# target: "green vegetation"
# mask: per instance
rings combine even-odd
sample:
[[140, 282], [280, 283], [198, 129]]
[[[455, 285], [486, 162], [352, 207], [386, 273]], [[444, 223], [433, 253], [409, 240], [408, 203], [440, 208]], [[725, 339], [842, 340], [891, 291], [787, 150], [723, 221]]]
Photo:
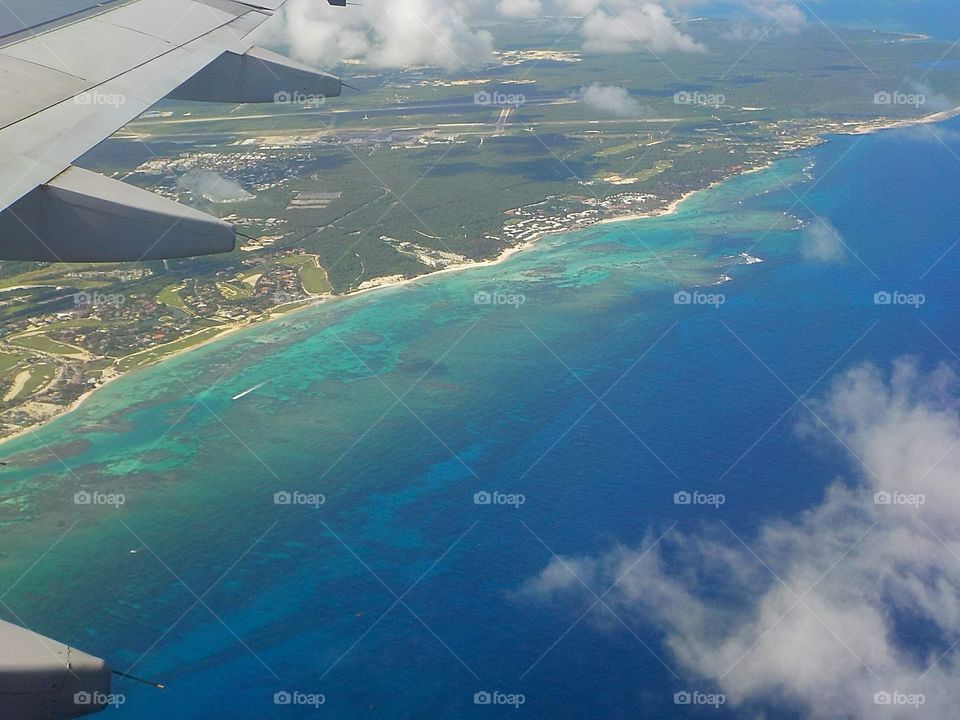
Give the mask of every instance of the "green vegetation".
[[283, 259], [280, 264], [299, 267], [299, 278], [304, 291], [309, 294], [325, 294], [331, 292], [333, 288], [326, 271], [321, 265], [317, 256], [294, 256]]
[[0, 375], [8, 376], [10, 370], [18, 364], [22, 358], [22, 356], [12, 353], [0, 352]]
[[182, 284], [172, 284], [163, 288], [156, 296], [157, 302], [161, 304], [181, 311], [191, 315], [179, 292], [186, 287]]
[[82, 356], [86, 353], [83, 349], [53, 339], [45, 335], [28, 335], [12, 338], [10, 340], [11, 344], [28, 349], [36, 350], [40, 352], [55, 355], [75, 356], [76, 355]]
[[235, 283], [221, 282], [217, 282], [216, 285], [225, 299], [230, 300], [238, 300], [247, 299], [252, 296], [252, 292], [249, 287]]
[[54, 363], [41, 362], [37, 362], [22, 370], [22, 372], [29, 372], [29, 377], [16, 397], [19, 399], [29, 398], [43, 388], [49, 385], [54, 379], [57, 373], [57, 367]]

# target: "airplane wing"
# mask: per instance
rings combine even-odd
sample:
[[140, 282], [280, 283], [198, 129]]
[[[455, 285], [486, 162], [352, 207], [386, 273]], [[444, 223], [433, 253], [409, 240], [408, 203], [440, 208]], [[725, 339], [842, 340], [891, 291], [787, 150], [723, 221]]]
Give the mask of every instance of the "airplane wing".
[[111, 695], [111, 669], [107, 663], [68, 646], [6, 622], [0, 621], [0, 714], [5, 720], [58, 720], [78, 717], [100, 711], [112, 704], [117, 696]]
[[[340, 79], [254, 46], [248, 36], [284, 4], [286, 0], [108, 0], [92, 10], [0, 41], [0, 92], [5, 96], [0, 108], [0, 260], [87, 262], [134, 261], [202, 255], [233, 250], [236, 236], [233, 225], [149, 192], [73, 166], [72, 162], [163, 98], [238, 103], [339, 96]], [[347, 0], [327, 0], [329, 4], [344, 6]]]

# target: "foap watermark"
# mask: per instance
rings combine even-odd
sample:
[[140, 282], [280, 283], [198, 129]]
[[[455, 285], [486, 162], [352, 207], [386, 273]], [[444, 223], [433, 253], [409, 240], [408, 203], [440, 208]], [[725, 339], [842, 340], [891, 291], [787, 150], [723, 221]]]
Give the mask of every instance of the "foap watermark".
[[726, 303], [727, 299], [725, 295], [720, 293], [706, 293], [698, 291], [680, 291], [674, 294], [674, 304], [684, 306], [706, 306], [718, 308]]
[[73, 295], [74, 305], [79, 308], [108, 307], [120, 308], [126, 304], [126, 296], [118, 293], [102, 293], [94, 291], [81, 291]]
[[905, 506], [917, 508], [923, 506], [926, 502], [926, 495], [918, 493], [909, 493], [885, 491], [879, 491], [874, 494], [874, 504], [884, 506]]
[[674, 494], [673, 499], [674, 504], [680, 506], [706, 506], [718, 509], [726, 503], [726, 495], [719, 493], [705, 493], [697, 491], [680, 491]]
[[308, 94], [297, 91], [282, 91], [274, 94], [274, 103], [281, 105], [322, 106], [326, 103], [326, 96], [317, 94]]
[[690, 91], [685, 90], [675, 93], [674, 98], [675, 105], [682, 106], [687, 106], [708, 107], [716, 109], [726, 104], [726, 98], [724, 94], [720, 93], [706, 93], [698, 91]]
[[474, 96], [474, 104], [478, 106], [491, 107], [495, 107], [518, 108], [526, 103], [526, 96], [520, 93], [507, 93], [495, 90], [493, 91], [478, 91]]
[[308, 693], [297, 691], [279, 691], [274, 694], [273, 699], [274, 705], [281, 706], [304, 707], [312, 707], [316, 709], [326, 703], [326, 698], [324, 694], [316, 693]]
[[122, 706], [126, 703], [126, 699], [124, 695], [120, 694], [109, 694], [97, 691], [95, 692], [82, 691], [74, 694], [73, 701], [75, 706], [86, 707], [109, 707], [118, 708]]
[[519, 493], [515, 493], [509, 494], [496, 491], [492, 492], [484, 491], [479, 491], [474, 494], [473, 499], [474, 504], [480, 506], [506, 506], [518, 509], [526, 503], [526, 495]]
[[882, 306], [901, 306], [912, 307], [916, 309], [926, 304], [927, 300], [926, 296], [921, 293], [909, 293], [897, 291], [880, 291], [874, 294], [873, 300], [875, 305]]
[[115, 93], [106, 93], [99, 91], [92, 90], [76, 95], [74, 99], [75, 104], [86, 106], [108, 106], [118, 108], [126, 104], [127, 100], [125, 94]]
[[726, 704], [726, 696], [721, 693], [706, 693], [699, 691], [681, 691], [674, 694], [674, 703], [677, 705], [685, 705], [706, 706], [718, 708]]
[[325, 495], [318, 493], [306, 493], [295, 491], [291, 492], [287, 491], [281, 491], [274, 494], [273, 501], [275, 505], [303, 507], [318, 509], [327, 502]]
[[917, 708], [923, 706], [926, 702], [925, 695], [917, 693], [908, 693], [900, 691], [882, 691], [874, 694], [874, 705], [902, 706]]
[[518, 293], [481, 291], [474, 294], [474, 304], [488, 306], [506, 306], [518, 308], [525, 304], [527, 300], [525, 295]]
[[102, 506], [113, 507], [117, 509], [125, 505], [126, 501], [125, 495], [118, 493], [105, 493], [97, 491], [92, 492], [86, 491], [80, 491], [74, 494], [74, 504], [78, 506]]
[[918, 109], [927, 103], [927, 97], [921, 93], [907, 93], [900, 91], [880, 91], [875, 93], [873, 101], [876, 106], [906, 106], [913, 107]]
[[524, 694], [518, 693], [507, 693], [499, 691], [479, 691], [474, 694], [472, 702], [476, 705], [501, 706], [508, 706], [516, 709], [525, 704], [526, 698]]
[[282, 291], [278, 291], [273, 296], [274, 303], [279, 304], [287, 304], [302, 301], [300, 300], [306, 299], [301, 294]]

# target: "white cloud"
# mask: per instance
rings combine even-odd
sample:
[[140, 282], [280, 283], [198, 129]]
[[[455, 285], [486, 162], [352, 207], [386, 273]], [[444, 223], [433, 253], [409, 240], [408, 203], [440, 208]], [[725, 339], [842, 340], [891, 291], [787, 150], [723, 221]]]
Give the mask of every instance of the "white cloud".
[[643, 47], [658, 53], [673, 51], [690, 52], [702, 52], [705, 48], [693, 38], [681, 30], [662, 5], [652, 2], [631, 2], [624, 1], [606, 3], [591, 10], [584, 17], [582, 28], [585, 50], [593, 52], [612, 52], [616, 53], [631, 52]]
[[178, 178], [179, 186], [210, 202], [219, 203], [237, 202], [251, 199], [255, 196], [250, 194], [238, 183], [228, 179], [215, 172], [197, 169], [191, 169]]
[[914, 125], [897, 131], [897, 137], [915, 142], [936, 143], [949, 143], [960, 142], [960, 131], [953, 130], [943, 126], [942, 124], [924, 123], [925, 124]]
[[[694, 11], [710, 12], [712, 0], [607, 0], [602, 3], [598, 0], [545, 0], [544, 10], [557, 14], [575, 15], [583, 18], [584, 50], [599, 52], [631, 52], [644, 47], [658, 53], [671, 51], [688, 52], [703, 52], [706, 47], [685, 31], [681, 23], [685, 16]], [[792, 33], [801, 29], [807, 22], [806, 14], [794, 0], [730, 0], [742, 10], [743, 19], [760, 20], [764, 26], [762, 30], [741, 23], [733, 32], [742, 39], [755, 41], [763, 35], [774, 35], [785, 32]]]
[[[754, 41], [762, 37], [774, 37], [779, 34], [799, 32], [809, 21], [801, 3], [794, 0], [726, 0], [725, 5], [738, 7], [742, 12], [734, 18], [741, 22], [734, 31], [734, 35], [741, 35], [744, 39], [748, 37]], [[710, 15], [711, 6], [716, 4], [715, 0], [662, 0], [674, 13], [697, 11]], [[749, 21], [759, 22], [760, 28], [755, 24], [751, 26], [742, 23]]]
[[500, 15], [509, 18], [535, 18], [541, 15], [544, 10], [541, 0], [500, 0], [497, 6], [497, 10]]
[[289, 44], [292, 54], [302, 61], [322, 67], [331, 67], [345, 59], [361, 59], [377, 67], [401, 67], [413, 65], [430, 65], [452, 70], [479, 65], [490, 60], [493, 48], [493, 37], [488, 31], [472, 29], [470, 20], [477, 3], [473, 0], [367, 0], [359, 7], [352, 7], [345, 11], [316, 0], [291, 0], [277, 22], [263, 32], [271, 39]]
[[[599, 594], [623, 578], [604, 599], [614, 611], [633, 622], [653, 622], [663, 632], [672, 662], [689, 674], [713, 681], [733, 705], [756, 703], [769, 708], [799, 707], [804, 717], [820, 720], [953, 716], [960, 687], [960, 664], [950, 648], [960, 635], [960, 434], [956, 373], [944, 366], [924, 375], [913, 359], [896, 362], [888, 376], [868, 364], [838, 378], [827, 397], [812, 406], [833, 432], [810, 423], [804, 437], [835, 445], [834, 433], [849, 448], [859, 475], [854, 481], [835, 481], [821, 504], [792, 521], [769, 521], [755, 538], [745, 538], [749, 551], [723, 527], [687, 535], [673, 532], [653, 550], [618, 548], [600, 556], [555, 561], [523, 587], [521, 594], [530, 598], [579, 599], [589, 603], [571, 569]], [[874, 694], [895, 691], [926, 696], [919, 714], [912, 708], [874, 704]], [[922, 506], [875, 503], [877, 491], [926, 496]]]
[[[290, 0], [275, 22], [269, 23], [259, 32], [260, 41], [288, 44], [293, 55], [302, 61], [327, 69], [346, 59], [359, 59], [378, 67], [435, 66], [448, 71], [481, 65], [490, 60], [495, 41], [490, 31], [476, 28], [477, 21], [506, 18], [511, 20], [561, 15], [582, 17], [579, 27], [584, 49], [591, 52], [632, 52], [646, 48], [659, 54], [670, 52], [703, 52], [706, 48], [684, 28], [683, 20], [688, 12], [702, 7], [709, 10], [710, 0], [517, 0], [500, 0], [495, 4], [482, 0], [368, 0], [347, 10], [330, 6], [323, 0]], [[747, 15], [778, 23], [780, 29], [796, 29], [806, 21], [803, 13], [792, 0], [734, 0]]]
[[581, 88], [576, 96], [587, 105], [603, 114], [634, 118], [643, 116], [647, 111], [637, 99], [633, 98], [625, 88], [614, 86], [606, 86], [598, 84], [593, 84], [588, 87]]
[[822, 218], [818, 218], [803, 230], [800, 245], [801, 254], [806, 259], [818, 262], [829, 263], [837, 263], [843, 261], [845, 254], [845, 246], [841, 234], [830, 222]]
[[740, 4], [750, 13], [771, 24], [773, 28], [769, 34], [775, 34], [779, 32], [795, 33], [806, 25], [807, 19], [802, 9], [795, 3], [790, 0], [741, 0]]
[[[502, 0], [498, 6], [503, 14], [512, 17], [535, 17], [543, 14], [572, 16], [582, 18], [579, 30], [583, 38], [583, 46], [586, 51], [622, 53], [647, 48], [659, 53], [672, 51], [701, 52], [705, 48], [681, 29], [678, 20], [682, 18], [683, 6], [690, 4], [689, 0], [571, 0], [523, 0], [516, 2]], [[532, 5], [537, 5], [538, 12], [529, 11]]]
[[913, 92], [922, 96], [924, 100], [922, 108], [923, 112], [934, 113], [953, 109], [957, 106], [949, 97], [941, 93], [936, 92], [929, 84], [913, 80], [909, 80], [908, 83]]

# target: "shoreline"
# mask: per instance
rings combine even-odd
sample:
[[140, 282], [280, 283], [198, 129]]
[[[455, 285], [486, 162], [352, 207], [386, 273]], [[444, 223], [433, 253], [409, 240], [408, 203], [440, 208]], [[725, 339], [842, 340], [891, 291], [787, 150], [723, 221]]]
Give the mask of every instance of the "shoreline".
[[[0, 439], [0, 447], [14, 440], [23, 438], [80, 408], [89, 398], [115, 381], [219, 341], [237, 332], [277, 320], [308, 309], [361, 296], [376, 291], [404, 287], [434, 277], [502, 264], [516, 255], [534, 247], [549, 236], [577, 232], [595, 226], [665, 217], [677, 214], [684, 203], [694, 196], [736, 178], [768, 170], [781, 158], [776, 158], [759, 166], [735, 173], [701, 188], [691, 190], [658, 209], [595, 220], [579, 227], [545, 231], [522, 243], [505, 248], [494, 258], [463, 263], [409, 278], [389, 279], [379, 283], [374, 278], [367, 287], [358, 288], [339, 295], [327, 294], [282, 311], [273, 310], [240, 323], [225, 326], [222, 331], [196, 344], [173, 352], [155, 361], [128, 371], [115, 370], [97, 386], [83, 393], [74, 401], [49, 417], [38, 421]], [[905, 129], [943, 122], [960, 116], [960, 106], [909, 120], [878, 120], [881, 124], [856, 123], [837, 133], [841, 135], [870, 135], [889, 130]], [[828, 142], [828, 136], [820, 135], [812, 146]]]
[[[376, 291], [398, 288], [441, 275], [494, 266], [505, 262], [515, 255], [528, 249], [549, 235], [570, 232], [574, 230], [559, 230], [544, 233], [526, 242], [506, 248], [494, 258], [464, 263], [409, 278], [376, 284], [376, 280], [371, 281], [371, 285], [338, 295], [328, 294], [300, 303], [286, 310], [273, 310], [243, 322], [225, 326], [222, 331], [196, 344], [170, 353], [154, 361], [128, 371], [113, 370], [108, 377], [95, 387], [88, 390], [53, 415], [38, 421], [0, 439], [0, 447], [17, 439], [25, 437], [53, 422], [77, 410], [92, 396], [116, 381], [224, 339], [240, 331], [255, 327], [330, 303], [351, 299]], [[187, 335], [175, 342], [191, 337]]]
[[936, 112], [917, 118], [901, 120], [881, 119], [872, 121], [880, 124], [870, 124], [871, 121], [848, 124], [850, 128], [839, 134], [860, 135], [870, 135], [885, 131], [911, 128], [940, 123], [960, 116], [960, 105], [951, 109]]

